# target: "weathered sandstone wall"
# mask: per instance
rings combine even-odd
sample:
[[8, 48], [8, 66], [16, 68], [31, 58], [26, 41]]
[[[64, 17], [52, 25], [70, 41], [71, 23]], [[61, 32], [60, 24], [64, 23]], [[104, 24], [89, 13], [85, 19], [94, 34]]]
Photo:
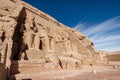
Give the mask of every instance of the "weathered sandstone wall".
[[30, 65], [34, 65], [38, 66], [41, 70], [64, 69], [76, 69], [81, 68], [83, 64], [95, 64], [98, 62], [96, 61], [101, 61], [100, 55], [98, 51], [95, 49], [93, 44], [87, 37], [76, 30], [68, 27], [59, 22], [50, 16], [26, 3], [22, 1], [18, 0], [0, 0], [0, 80], [5, 80], [7, 73], [8, 75], [12, 75], [21, 72], [19, 71], [22, 67], [26, 66], [29, 67]]

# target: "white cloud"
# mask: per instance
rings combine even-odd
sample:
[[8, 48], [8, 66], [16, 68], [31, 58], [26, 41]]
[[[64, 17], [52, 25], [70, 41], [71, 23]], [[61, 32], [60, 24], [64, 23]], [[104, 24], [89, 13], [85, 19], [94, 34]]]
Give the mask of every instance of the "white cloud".
[[95, 47], [101, 50], [105, 50], [106, 52], [106, 50], [111, 51], [120, 50], [120, 16], [114, 18], [112, 18], [108, 20], [101, 23], [90, 26], [85, 24], [80, 24], [80, 23], [75, 26], [74, 28], [81, 32], [85, 34], [92, 40], [95, 45]]

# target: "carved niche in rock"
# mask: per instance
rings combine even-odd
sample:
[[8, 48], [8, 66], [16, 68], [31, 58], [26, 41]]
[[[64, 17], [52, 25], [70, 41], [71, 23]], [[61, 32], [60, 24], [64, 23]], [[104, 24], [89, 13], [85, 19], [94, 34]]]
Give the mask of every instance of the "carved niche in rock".
[[3, 31], [0, 31], [0, 44], [1, 44], [3, 40], [2, 41], [3, 35]]

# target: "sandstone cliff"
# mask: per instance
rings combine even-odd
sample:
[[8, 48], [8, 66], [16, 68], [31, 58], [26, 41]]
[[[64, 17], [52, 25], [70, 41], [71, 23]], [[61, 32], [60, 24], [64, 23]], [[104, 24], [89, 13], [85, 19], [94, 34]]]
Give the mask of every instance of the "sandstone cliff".
[[87, 37], [76, 30], [68, 27], [59, 22], [50, 16], [39, 10], [22, 1], [18, 0], [0, 0], [0, 65], [3, 69], [0, 68], [0, 80], [4, 80], [6, 78], [5, 74], [3, 77], [3, 73], [7, 74], [8, 78], [10, 75], [15, 74], [19, 72], [18, 69], [24, 66], [28, 66], [33, 64], [37, 66], [42, 70], [63, 69], [67, 69], [71, 68], [74, 69], [81, 68], [82, 65], [87, 64], [96, 64], [97, 62], [102, 60], [102, 58], [97, 50], [95, 49], [93, 44]]

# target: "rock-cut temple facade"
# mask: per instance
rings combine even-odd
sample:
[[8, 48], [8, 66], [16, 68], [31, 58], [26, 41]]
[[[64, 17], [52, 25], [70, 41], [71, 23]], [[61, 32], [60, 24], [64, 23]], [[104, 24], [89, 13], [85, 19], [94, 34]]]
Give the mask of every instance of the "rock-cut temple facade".
[[40, 69], [40, 71], [50, 70], [59, 69], [81, 69], [83, 64], [84, 65], [88, 64], [90, 65], [94, 65], [98, 63], [99, 62], [104, 60], [102, 55], [100, 54], [98, 50], [95, 49], [93, 42], [90, 41], [87, 37], [76, 30], [72, 28], [66, 26], [56, 20], [47, 14], [41, 11], [22, 1], [18, 0], [0, 0], [0, 80], [4, 80], [11, 77], [11, 75], [13, 75], [21, 72], [23, 67], [24, 69], [26, 66], [28, 70], [30, 65], [31, 66], [35, 66], [32, 68], [36, 67]]

